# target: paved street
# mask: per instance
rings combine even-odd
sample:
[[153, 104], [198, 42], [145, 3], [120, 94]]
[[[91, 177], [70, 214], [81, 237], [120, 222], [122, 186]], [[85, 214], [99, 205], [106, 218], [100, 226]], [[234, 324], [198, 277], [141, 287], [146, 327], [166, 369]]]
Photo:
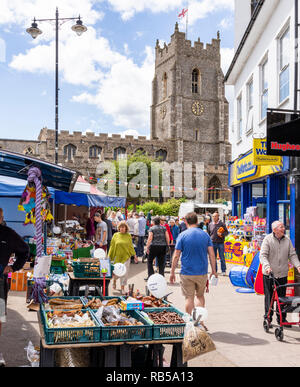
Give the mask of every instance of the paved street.
[[[217, 287], [210, 288], [210, 292], [206, 295], [206, 304], [209, 314], [206, 324], [209, 329], [212, 338], [216, 346], [216, 351], [201, 356], [189, 362], [189, 366], [222, 367], [258, 367], [262, 366], [277, 367], [294, 367], [300, 365], [299, 353], [300, 347], [300, 328], [284, 329], [284, 342], [278, 342], [275, 337], [273, 328], [268, 334], [264, 332], [262, 325], [263, 305], [263, 297], [255, 294], [241, 294], [236, 292], [228, 277], [219, 277], [219, 282]], [[8, 307], [8, 323], [4, 325], [3, 333], [0, 339], [0, 347], [7, 362], [7, 366], [21, 366], [28, 365], [24, 348], [30, 339], [35, 345], [39, 345], [39, 339], [36, 312], [27, 312], [24, 292], [10, 292]], [[140, 263], [130, 267], [130, 283], [135, 283], [135, 289], [143, 290], [145, 286], [146, 263]], [[179, 285], [169, 286], [173, 293], [169, 298], [179, 309], [184, 310], [184, 301]], [[165, 353], [166, 361], [170, 359], [171, 346], [167, 346]], [[109, 292], [113, 295], [119, 294], [118, 290]], [[170, 269], [166, 269], [168, 279]], [[290, 319], [297, 317], [289, 314]]]

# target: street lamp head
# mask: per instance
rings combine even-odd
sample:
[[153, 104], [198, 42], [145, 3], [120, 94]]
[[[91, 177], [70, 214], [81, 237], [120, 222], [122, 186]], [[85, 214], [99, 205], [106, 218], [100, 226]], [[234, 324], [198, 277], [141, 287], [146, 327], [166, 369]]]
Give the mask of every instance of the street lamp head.
[[34, 21], [31, 26], [31, 27], [26, 29], [26, 30], [32, 37], [34, 39], [43, 32], [38, 28], [38, 26], [34, 18]]
[[78, 19], [79, 20], [77, 20], [75, 25], [72, 26], [72, 30], [77, 33], [78, 36], [81, 36], [83, 32], [87, 31], [87, 27], [83, 25], [82, 20], [81, 22], [80, 15]]

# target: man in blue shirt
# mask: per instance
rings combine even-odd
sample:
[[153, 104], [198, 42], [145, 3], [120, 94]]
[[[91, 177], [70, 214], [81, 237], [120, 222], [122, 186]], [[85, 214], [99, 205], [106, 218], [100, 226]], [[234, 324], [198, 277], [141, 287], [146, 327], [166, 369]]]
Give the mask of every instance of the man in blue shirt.
[[142, 257], [143, 259], [144, 253], [144, 242], [146, 226], [146, 219], [143, 212], [141, 212], [137, 215], [138, 225], [138, 236], [137, 253], [137, 257]]
[[204, 296], [208, 275], [208, 255], [212, 272], [210, 276], [214, 275], [217, 277], [215, 256], [212, 242], [208, 234], [199, 228], [198, 227], [198, 221], [197, 214], [193, 212], [186, 214], [185, 219], [187, 226], [187, 230], [179, 234], [177, 240], [173, 257], [170, 279], [171, 284], [175, 283], [176, 279], [175, 272], [181, 254], [181, 262], [180, 283], [183, 295], [185, 296], [185, 312], [191, 314], [195, 306], [204, 307], [205, 305], [205, 300]]

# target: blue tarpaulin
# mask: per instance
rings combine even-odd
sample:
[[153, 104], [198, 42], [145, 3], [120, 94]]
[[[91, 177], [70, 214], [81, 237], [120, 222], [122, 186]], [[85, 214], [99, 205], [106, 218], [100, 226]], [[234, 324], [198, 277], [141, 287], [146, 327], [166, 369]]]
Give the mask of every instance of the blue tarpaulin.
[[126, 199], [127, 198], [121, 197], [103, 196], [90, 194], [80, 193], [68, 193], [61, 191], [55, 191], [55, 204], [64, 204], [71, 205], [73, 204], [77, 206], [98, 207], [116, 207], [120, 208], [125, 207]]

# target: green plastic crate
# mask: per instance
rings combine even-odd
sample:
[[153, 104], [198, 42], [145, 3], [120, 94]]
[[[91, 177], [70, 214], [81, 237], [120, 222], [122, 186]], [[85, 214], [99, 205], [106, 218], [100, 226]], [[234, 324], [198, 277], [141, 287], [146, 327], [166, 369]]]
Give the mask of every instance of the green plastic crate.
[[41, 318], [43, 326], [45, 340], [47, 345], [56, 344], [65, 344], [88, 343], [95, 343], [100, 342], [101, 336], [101, 326], [94, 314], [90, 309], [82, 310], [84, 312], [88, 312], [95, 323], [96, 327], [60, 328], [49, 328], [47, 324], [47, 318], [46, 313], [49, 312], [41, 308], [40, 310]]
[[[77, 261], [72, 263], [73, 271], [75, 278], [104, 278], [102, 273], [100, 273], [100, 266], [93, 262], [79, 262]], [[113, 277], [110, 277], [106, 276], [106, 279], [110, 279]]]
[[[186, 324], [185, 323], [179, 324], [154, 324], [153, 322], [153, 340], [172, 339], [182, 339], [184, 336], [184, 332]], [[150, 308], [146, 310], [145, 309], [145, 313], [156, 312], [154, 313], [165, 311], [171, 312], [175, 312], [182, 317], [185, 314], [175, 308]]]
[[152, 325], [148, 323], [146, 319], [136, 310], [130, 310], [130, 311], [123, 312], [127, 314], [136, 319], [144, 324], [140, 326], [105, 326], [103, 322], [98, 320], [101, 326], [101, 342], [122, 342], [122, 341], [126, 342], [135, 341], [148, 341], [152, 340]]
[[83, 258], [90, 258], [91, 256], [91, 251], [93, 248], [93, 246], [88, 247], [75, 249], [73, 249], [73, 257], [74, 259]]
[[51, 266], [50, 269], [50, 273], [55, 274], [64, 274], [66, 270], [66, 268], [61, 266]]

